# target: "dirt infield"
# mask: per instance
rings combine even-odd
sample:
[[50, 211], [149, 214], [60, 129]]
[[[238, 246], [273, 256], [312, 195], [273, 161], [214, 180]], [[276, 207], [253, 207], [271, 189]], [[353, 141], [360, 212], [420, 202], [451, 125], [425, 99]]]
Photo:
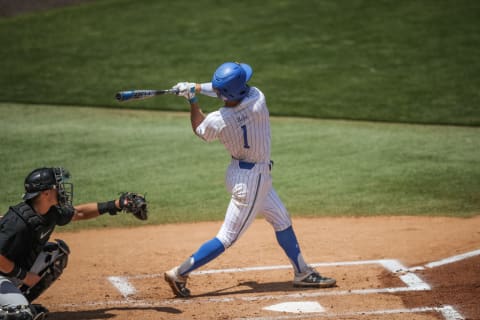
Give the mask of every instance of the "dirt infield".
[[[294, 224], [306, 261], [317, 266], [318, 271], [337, 279], [339, 286], [329, 289], [299, 289], [291, 287], [292, 273], [288, 261], [277, 244], [272, 230], [264, 220], [258, 220], [235, 245], [217, 259], [200, 269], [201, 273], [193, 274], [188, 283], [194, 297], [187, 299], [174, 299], [172, 294], [162, 275], [164, 271], [181, 262], [201, 244], [215, 235], [221, 223], [203, 223], [156, 226], [122, 229], [89, 230], [71, 233], [56, 233], [52, 238], [61, 238], [70, 245], [72, 252], [68, 266], [61, 278], [37, 301], [49, 307], [51, 314], [49, 319], [242, 319], [324, 319], [480, 319], [480, 216], [472, 219], [400, 217], [294, 219]], [[470, 252], [470, 256], [458, 256]]]
[[[480, 319], [480, 253], [467, 256], [459, 255], [480, 251], [480, 216], [470, 219], [397, 217], [294, 219], [294, 226], [305, 257], [309, 263], [317, 264], [319, 272], [337, 279], [337, 287], [329, 289], [296, 289], [291, 286], [292, 270], [288, 268], [289, 262], [277, 244], [270, 226], [262, 220], [257, 221], [233, 247], [190, 278], [189, 286], [194, 296], [190, 299], [174, 299], [169, 287], [163, 280], [163, 272], [180, 263], [200, 245], [215, 235], [221, 223], [205, 223], [170, 225], [121, 229], [90, 230], [70, 233], [56, 233], [51, 237], [66, 240], [72, 251], [68, 267], [60, 279], [36, 301], [50, 308], [50, 320], [142, 319], [409, 319]], [[0, 17], [10, 17], [28, 12], [81, 3], [88, 0], [0, 0]], [[442, 260], [454, 257], [459, 259]]]

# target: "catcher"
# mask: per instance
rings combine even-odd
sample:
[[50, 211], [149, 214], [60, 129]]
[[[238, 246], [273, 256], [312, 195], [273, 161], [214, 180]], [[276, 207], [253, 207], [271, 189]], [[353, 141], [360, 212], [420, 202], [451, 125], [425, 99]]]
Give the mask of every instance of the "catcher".
[[121, 211], [131, 213], [140, 220], [147, 220], [147, 204], [144, 196], [131, 192], [122, 193], [119, 199], [96, 203], [89, 203], [73, 206], [73, 184], [68, 182], [70, 175], [68, 171], [60, 167], [34, 169], [25, 179], [25, 193], [22, 202], [9, 208], [7, 213], [0, 219], [0, 319], [42, 320], [46, 318], [48, 310], [40, 304], [30, 304], [57, 280], [67, 265], [70, 250], [65, 242], [57, 239], [53, 242], [48, 241], [56, 225], [61, 226], [68, 224], [71, 220], [81, 220], [94, 218], [107, 213], [114, 216]]

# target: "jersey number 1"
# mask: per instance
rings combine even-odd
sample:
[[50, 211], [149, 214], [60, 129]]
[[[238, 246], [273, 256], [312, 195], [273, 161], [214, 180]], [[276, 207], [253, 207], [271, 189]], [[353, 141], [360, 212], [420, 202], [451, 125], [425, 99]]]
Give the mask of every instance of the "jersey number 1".
[[246, 125], [242, 125], [244, 126], [241, 126], [243, 132], [244, 148], [249, 149], [250, 147], [248, 143], [247, 130], [247, 129]]

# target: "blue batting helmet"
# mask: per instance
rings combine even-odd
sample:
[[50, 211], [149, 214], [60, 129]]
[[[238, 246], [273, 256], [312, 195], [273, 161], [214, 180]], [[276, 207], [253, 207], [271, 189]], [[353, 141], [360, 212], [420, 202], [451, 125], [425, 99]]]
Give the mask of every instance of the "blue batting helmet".
[[253, 73], [252, 68], [247, 64], [241, 63], [227, 62], [218, 67], [213, 75], [212, 80], [212, 87], [216, 90], [219, 97], [226, 101], [240, 101], [249, 93], [249, 87], [247, 83], [250, 79]]

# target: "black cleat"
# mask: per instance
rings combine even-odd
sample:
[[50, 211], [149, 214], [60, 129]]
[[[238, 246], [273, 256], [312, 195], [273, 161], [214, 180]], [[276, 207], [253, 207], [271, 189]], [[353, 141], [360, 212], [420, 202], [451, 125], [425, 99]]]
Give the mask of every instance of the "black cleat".
[[313, 269], [310, 269], [302, 273], [295, 275], [293, 283], [294, 287], [305, 287], [326, 288], [334, 287], [336, 283], [336, 279], [321, 276], [318, 272]]
[[190, 297], [190, 290], [186, 287], [187, 277], [182, 276], [178, 274], [178, 267], [176, 267], [164, 273], [164, 278], [171, 288], [173, 292], [177, 297], [186, 298]]

